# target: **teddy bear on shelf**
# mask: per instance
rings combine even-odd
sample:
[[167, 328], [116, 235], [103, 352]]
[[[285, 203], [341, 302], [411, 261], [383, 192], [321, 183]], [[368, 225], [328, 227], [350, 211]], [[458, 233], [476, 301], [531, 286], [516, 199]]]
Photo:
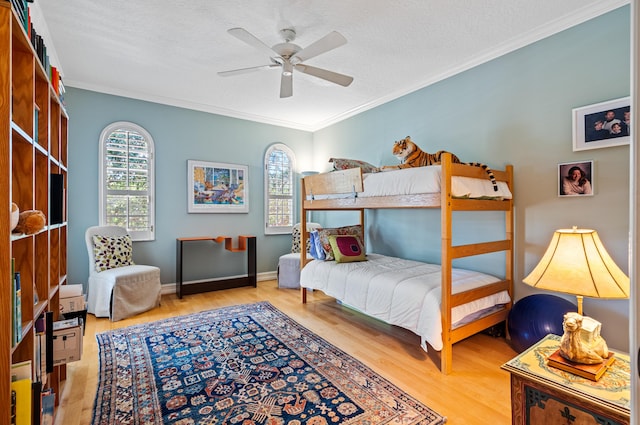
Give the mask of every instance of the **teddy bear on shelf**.
[[19, 208], [16, 204], [12, 202], [11, 204], [10, 217], [10, 231], [13, 232], [13, 231], [17, 225], [19, 220], [19, 212], [20, 214]]
[[38, 232], [43, 229], [46, 225], [46, 217], [41, 211], [37, 210], [29, 210], [20, 212], [17, 226], [13, 229], [13, 233], [33, 234]]

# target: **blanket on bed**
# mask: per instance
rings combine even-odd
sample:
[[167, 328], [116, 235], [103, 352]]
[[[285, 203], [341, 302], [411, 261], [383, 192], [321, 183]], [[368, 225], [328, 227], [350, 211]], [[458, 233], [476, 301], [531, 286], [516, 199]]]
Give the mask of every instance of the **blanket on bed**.
[[[436, 350], [442, 350], [442, 326], [440, 309], [441, 297], [441, 266], [371, 253], [367, 255], [368, 261], [353, 263], [337, 263], [333, 261], [312, 261], [301, 270], [300, 287], [319, 290], [366, 314], [384, 321], [411, 330], [422, 338], [422, 347], [426, 341]], [[466, 317], [510, 301], [508, 293], [505, 291], [452, 309], [452, 322], [455, 326], [463, 323]], [[452, 292], [456, 293], [500, 281], [497, 277], [474, 271], [453, 268]]]

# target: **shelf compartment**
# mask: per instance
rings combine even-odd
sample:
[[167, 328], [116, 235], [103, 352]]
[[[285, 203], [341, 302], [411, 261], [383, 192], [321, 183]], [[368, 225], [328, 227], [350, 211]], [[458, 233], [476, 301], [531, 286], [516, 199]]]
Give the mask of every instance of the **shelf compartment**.
[[60, 247], [60, 237], [59, 228], [49, 229], [49, 284], [48, 293], [52, 293], [54, 288], [56, 288], [59, 282], [60, 270], [60, 257], [59, 253]]
[[44, 153], [38, 150], [35, 150], [35, 166], [34, 171], [35, 175], [34, 192], [35, 197], [34, 204], [34, 209], [38, 210], [43, 212], [47, 218], [47, 224], [49, 221], [48, 211], [49, 185], [49, 159]]
[[13, 134], [17, 137], [12, 137], [12, 179], [11, 183], [12, 193], [12, 201], [16, 203], [21, 211], [33, 209], [34, 202], [33, 195], [33, 182], [34, 170], [33, 145], [14, 131]]
[[19, 23], [14, 18], [12, 32], [12, 120], [32, 138], [34, 125], [33, 113], [34, 97], [34, 74], [35, 68], [33, 52], [31, 46], [25, 38], [24, 33]]

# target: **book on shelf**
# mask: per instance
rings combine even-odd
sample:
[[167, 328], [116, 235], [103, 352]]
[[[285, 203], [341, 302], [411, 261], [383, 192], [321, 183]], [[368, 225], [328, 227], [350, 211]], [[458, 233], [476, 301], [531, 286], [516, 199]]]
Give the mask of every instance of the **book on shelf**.
[[12, 346], [14, 346], [21, 340], [22, 334], [22, 316], [20, 280], [20, 273], [15, 270], [15, 259], [11, 258], [12, 286], [12, 308], [11, 313], [12, 329], [11, 333], [12, 339]]
[[43, 386], [47, 384], [47, 379], [46, 354], [47, 354], [46, 347], [46, 339], [45, 324], [44, 326], [45, 318], [43, 314], [36, 320], [35, 331], [34, 356], [34, 372], [35, 380], [41, 382]]
[[12, 425], [16, 425], [16, 391], [13, 389], [11, 389], [11, 403], [10, 410], [11, 408], [10, 419], [10, 424]]
[[607, 370], [608, 370], [615, 360], [614, 353], [610, 352], [608, 357], [602, 363], [592, 364], [583, 364], [570, 361], [560, 355], [560, 351], [559, 349], [547, 358], [547, 364], [552, 367], [563, 370], [593, 381], [598, 381]]
[[54, 314], [51, 312], [45, 312], [35, 321], [35, 345], [34, 349], [35, 373], [36, 380], [41, 382], [45, 387], [48, 381], [48, 373], [51, 373], [53, 368], [51, 356], [50, 364], [48, 362], [49, 356], [48, 345], [48, 340], [52, 333], [50, 325], [47, 325], [47, 317]]
[[41, 425], [42, 406], [41, 408], [43, 385], [39, 382], [36, 381], [32, 383], [32, 425]]
[[40, 425], [53, 425], [54, 421], [55, 394], [50, 389], [47, 391], [42, 393], [41, 404], [41, 408]]
[[31, 406], [32, 400], [32, 390], [31, 392], [32, 383], [28, 378], [11, 382], [11, 389], [16, 392], [16, 425], [31, 425], [32, 410]]
[[20, 342], [22, 337], [22, 317], [21, 294], [21, 279], [20, 272], [15, 271], [13, 279], [13, 305], [14, 307], [12, 316], [13, 320], [13, 341], [14, 345]]
[[53, 346], [54, 342], [53, 337], [53, 312], [49, 311], [45, 313], [46, 333], [45, 331], [46, 369], [46, 373], [52, 373], [54, 365], [54, 353]]
[[11, 388], [16, 394], [16, 425], [31, 425], [32, 411], [32, 369], [31, 360], [18, 363], [12, 364], [11, 369]]

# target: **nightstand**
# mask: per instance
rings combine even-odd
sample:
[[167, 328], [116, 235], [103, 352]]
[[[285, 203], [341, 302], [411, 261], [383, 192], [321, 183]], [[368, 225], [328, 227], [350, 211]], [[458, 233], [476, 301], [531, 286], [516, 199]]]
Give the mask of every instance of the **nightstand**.
[[590, 424], [621, 425], [630, 423], [630, 367], [629, 356], [613, 350], [616, 359], [612, 365], [597, 382], [548, 366], [545, 359], [560, 347], [560, 336], [550, 334], [501, 367], [511, 373], [512, 425]]

